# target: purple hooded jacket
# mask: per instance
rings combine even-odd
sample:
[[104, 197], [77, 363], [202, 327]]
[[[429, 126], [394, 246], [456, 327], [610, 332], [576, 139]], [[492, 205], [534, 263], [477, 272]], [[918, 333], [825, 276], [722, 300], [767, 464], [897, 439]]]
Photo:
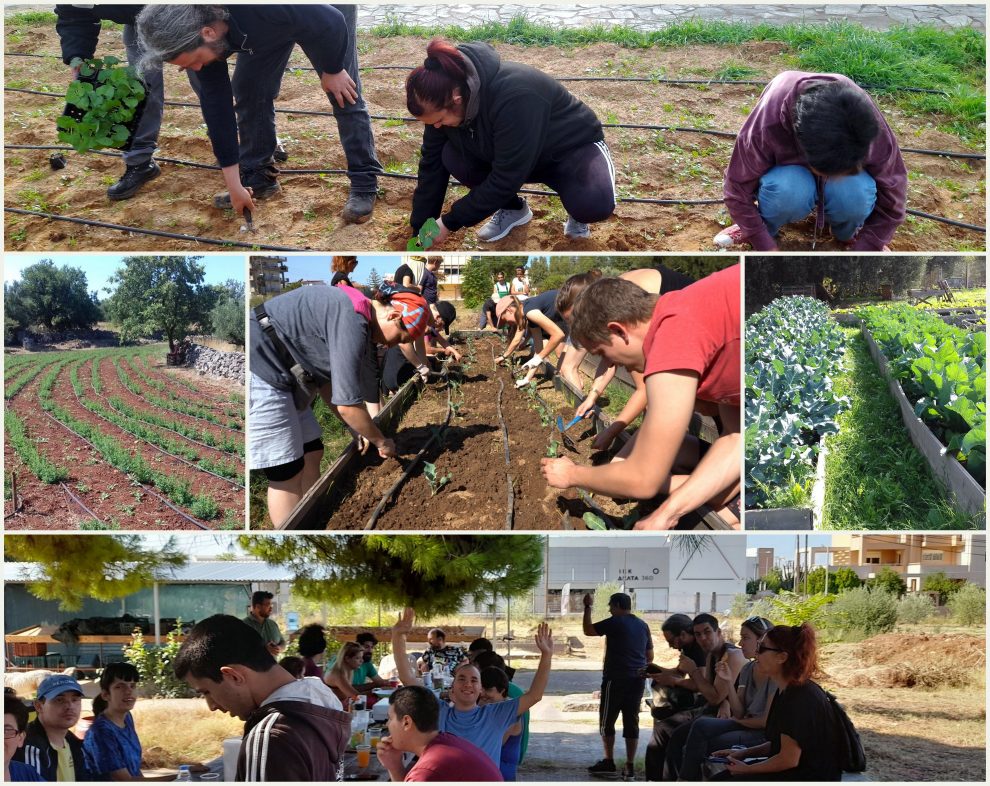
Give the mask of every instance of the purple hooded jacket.
[[[734, 222], [739, 225], [754, 251], [776, 251], [776, 243], [767, 230], [755, 203], [761, 177], [774, 166], [807, 165], [795, 137], [792, 120], [794, 103], [799, 95], [817, 83], [837, 81], [859, 88], [847, 77], [837, 74], [818, 74], [795, 71], [779, 73], [765, 88], [757, 104], [739, 132], [724, 179], [724, 201]], [[896, 229], [905, 219], [907, 173], [894, 135], [879, 109], [875, 108], [879, 129], [862, 167], [876, 182], [877, 196], [875, 208], [856, 237], [850, 250], [863, 251], [878, 251], [890, 242]]]

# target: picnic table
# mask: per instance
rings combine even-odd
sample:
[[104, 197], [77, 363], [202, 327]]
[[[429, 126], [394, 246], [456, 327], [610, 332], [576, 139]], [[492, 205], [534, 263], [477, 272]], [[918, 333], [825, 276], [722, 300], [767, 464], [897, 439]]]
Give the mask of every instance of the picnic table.
[[937, 286], [929, 288], [911, 289], [908, 290], [908, 296], [914, 301], [913, 305], [919, 305], [922, 303], [927, 303], [931, 304], [933, 298], [949, 302], [954, 300], [952, 289], [947, 281], [944, 279], [938, 282]]

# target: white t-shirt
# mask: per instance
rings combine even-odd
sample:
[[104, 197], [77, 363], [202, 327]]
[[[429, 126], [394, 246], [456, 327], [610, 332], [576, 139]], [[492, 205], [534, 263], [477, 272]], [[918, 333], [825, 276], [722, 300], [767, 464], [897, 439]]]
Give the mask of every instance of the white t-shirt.
[[512, 293], [523, 293], [528, 285], [528, 280], [525, 278], [514, 277], [511, 282], [512, 288]]

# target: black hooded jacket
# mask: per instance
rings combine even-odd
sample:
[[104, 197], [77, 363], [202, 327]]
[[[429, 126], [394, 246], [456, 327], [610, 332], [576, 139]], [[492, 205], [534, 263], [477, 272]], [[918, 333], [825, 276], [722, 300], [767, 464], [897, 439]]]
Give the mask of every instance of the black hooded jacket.
[[410, 224], [416, 232], [428, 218], [441, 216], [449, 175], [441, 156], [446, 143], [454, 145], [464, 157], [476, 159], [491, 165], [491, 172], [485, 181], [453, 204], [441, 220], [450, 231], [477, 224], [498, 210], [517, 193], [533, 172], [560, 159], [564, 154], [578, 147], [604, 139], [601, 123], [591, 109], [575, 97], [556, 79], [530, 66], [502, 60], [496, 51], [486, 43], [476, 42], [457, 46], [467, 62], [469, 95], [463, 123], [457, 127], [425, 128]]

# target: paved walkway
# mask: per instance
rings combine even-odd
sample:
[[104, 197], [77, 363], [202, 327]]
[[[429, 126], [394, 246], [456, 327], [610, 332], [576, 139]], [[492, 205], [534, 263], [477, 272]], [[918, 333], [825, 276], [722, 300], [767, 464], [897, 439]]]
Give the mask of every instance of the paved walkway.
[[693, 18], [730, 21], [785, 23], [822, 23], [848, 19], [872, 29], [884, 30], [897, 25], [929, 24], [942, 28], [972, 27], [985, 31], [986, 9], [985, 5], [868, 5], [864, 4], [780, 5], [672, 5], [650, 4], [580, 4], [576, 5], [470, 4], [379, 5], [363, 4], [359, 6], [359, 27], [366, 28], [393, 18], [407, 23], [427, 26], [453, 24], [468, 26], [495, 20], [505, 22], [515, 16], [525, 15], [531, 21], [569, 27], [581, 27], [599, 23], [624, 25], [643, 31], [654, 30], [672, 22]]

